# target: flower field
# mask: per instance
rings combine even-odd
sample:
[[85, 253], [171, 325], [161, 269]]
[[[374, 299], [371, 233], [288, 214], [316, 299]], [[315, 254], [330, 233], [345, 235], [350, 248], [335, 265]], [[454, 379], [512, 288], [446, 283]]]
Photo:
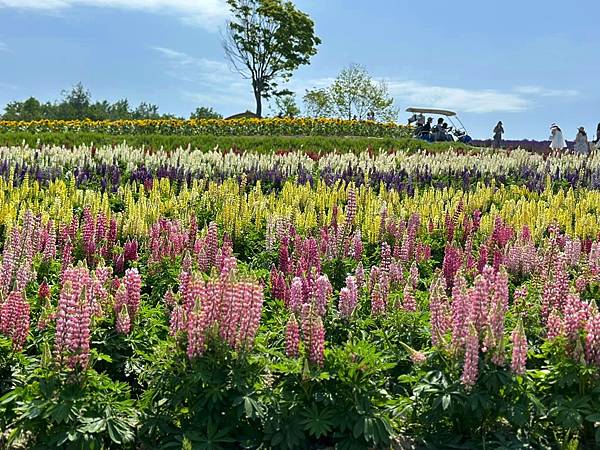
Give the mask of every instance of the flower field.
[[127, 134], [213, 135], [222, 136], [282, 135], [293, 136], [359, 136], [404, 138], [412, 136], [410, 128], [393, 123], [383, 123], [371, 121], [346, 120], [321, 118], [317, 119], [303, 118], [292, 119], [288, 118], [272, 118], [270, 119], [152, 119], [103, 121], [81, 120], [41, 120], [28, 122], [22, 121], [0, 121], [0, 132], [90, 132], [122, 135]]
[[600, 291], [600, 158], [475, 150], [470, 152], [250, 153], [190, 150], [154, 151], [122, 145], [94, 147], [3, 147], [0, 155], [0, 448], [199, 448], [336, 448], [345, 449], [402, 448], [588, 449], [600, 446], [600, 313], [596, 304]]

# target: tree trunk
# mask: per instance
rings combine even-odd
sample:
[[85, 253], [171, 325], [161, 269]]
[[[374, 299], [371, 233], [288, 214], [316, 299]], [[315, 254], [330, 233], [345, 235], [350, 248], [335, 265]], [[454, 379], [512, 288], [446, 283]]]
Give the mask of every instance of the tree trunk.
[[256, 104], [256, 114], [260, 119], [262, 116], [262, 98], [261, 91], [255, 87], [254, 92]]

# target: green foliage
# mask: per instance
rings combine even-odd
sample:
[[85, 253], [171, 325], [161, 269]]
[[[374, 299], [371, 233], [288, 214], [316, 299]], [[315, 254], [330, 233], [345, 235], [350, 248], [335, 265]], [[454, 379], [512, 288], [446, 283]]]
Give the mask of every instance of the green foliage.
[[2, 120], [22, 121], [28, 121], [45, 119], [50, 120], [73, 120], [80, 119], [103, 120], [136, 119], [155, 119], [168, 116], [159, 114], [158, 106], [143, 102], [138, 106], [132, 109], [127, 99], [122, 99], [110, 104], [108, 100], [92, 102], [91, 93], [79, 82], [69, 91], [62, 91], [63, 99], [60, 101], [41, 103], [38, 99], [31, 97], [23, 101], [14, 101], [7, 104], [3, 115], [1, 116]]
[[314, 32], [314, 24], [308, 15], [297, 9], [292, 2], [283, 0], [227, 0], [234, 19], [227, 24], [227, 33], [222, 40], [225, 52], [234, 69], [247, 79], [251, 80], [256, 103], [256, 113], [260, 118], [262, 114], [262, 99], [277, 93], [277, 87], [280, 80], [287, 81], [298, 67], [309, 63], [310, 59], [317, 52], [316, 48], [321, 42]]
[[223, 116], [216, 111], [212, 107], [208, 107], [200, 106], [202, 107], [197, 107], [195, 111], [190, 115], [190, 119], [222, 119]]
[[301, 111], [300, 110], [296, 103], [295, 94], [287, 94], [275, 96], [273, 108], [275, 115], [279, 117], [294, 118], [299, 116]]
[[45, 367], [34, 371], [27, 379], [25, 383], [6, 394], [0, 400], [0, 414], [3, 418], [3, 428], [9, 431], [7, 445], [20, 444], [32, 449], [62, 448], [69, 449], [98, 449], [112, 447], [133, 448], [138, 420], [138, 415], [125, 384], [112, 381], [107, 375], [103, 375], [91, 370], [77, 376], [67, 375], [54, 372]]
[[373, 80], [365, 67], [357, 65], [350, 65], [342, 70], [330, 87], [318, 89], [307, 90], [304, 99], [308, 115], [316, 117], [336, 117], [348, 119], [356, 118], [363, 121], [372, 113], [377, 121], [395, 121], [399, 112], [393, 107], [393, 100], [384, 81], [377, 82]]

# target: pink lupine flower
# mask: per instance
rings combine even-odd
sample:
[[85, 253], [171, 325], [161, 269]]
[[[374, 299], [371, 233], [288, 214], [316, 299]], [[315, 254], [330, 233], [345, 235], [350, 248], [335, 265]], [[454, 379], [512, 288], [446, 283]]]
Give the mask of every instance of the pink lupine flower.
[[63, 275], [63, 285], [59, 299], [57, 314], [55, 342], [55, 351], [59, 363], [65, 363], [71, 369], [78, 367], [82, 369], [86, 369], [89, 361], [90, 337], [90, 326], [91, 316], [87, 291], [90, 280], [88, 269], [80, 268], [67, 268]]
[[469, 297], [467, 293], [467, 289], [466, 280], [460, 271], [455, 278], [452, 290], [451, 317], [452, 315], [452, 345], [457, 350], [462, 350], [464, 347], [466, 337], [468, 333], [469, 319], [471, 316], [471, 309], [472, 305]]
[[286, 338], [286, 355], [290, 358], [297, 358], [299, 354], [300, 333], [298, 323], [294, 315], [292, 315], [288, 321], [286, 328], [285, 334]]
[[291, 284], [290, 291], [290, 295], [289, 302], [288, 306], [291, 311], [297, 313], [300, 311], [301, 307], [304, 302], [303, 285], [301, 277], [294, 277]]
[[116, 327], [117, 332], [123, 334], [129, 334], [131, 330], [131, 321], [130, 316], [128, 312], [128, 308], [124, 305], [123, 305], [120, 310], [117, 314]]
[[346, 286], [340, 290], [340, 293], [338, 307], [341, 318], [350, 318], [356, 308], [358, 300], [358, 289], [356, 281], [356, 278], [352, 276], [348, 276], [346, 279]]
[[348, 189], [347, 203], [346, 206], [346, 223], [350, 226], [352, 225], [356, 216], [357, 210], [357, 204], [356, 191], [353, 186]]
[[454, 278], [456, 274], [460, 268], [462, 263], [462, 257], [461, 253], [459, 249], [451, 245], [446, 245], [445, 252], [442, 267], [442, 271], [445, 279], [446, 285], [448, 289], [452, 289]]
[[461, 378], [462, 384], [469, 390], [476, 382], [478, 375], [479, 353], [479, 337], [475, 327], [471, 324], [468, 331], [465, 344], [465, 355], [463, 371]]
[[9, 295], [5, 302], [0, 305], [0, 332], [11, 339], [13, 347], [16, 351], [20, 351], [25, 343], [29, 333], [30, 323], [30, 309], [29, 304], [24, 297], [23, 291], [12, 291]]
[[123, 251], [125, 262], [133, 262], [139, 260], [138, 249], [138, 244], [137, 239], [132, 239], [134, 240], [129, 240], [125, 243], [123, 247]]
[[419, 271], [417, 266], [416, 261], [413, 261], [409, 270], [409, 281], [413, 288], [417, 288], [419, 281]]
[[513, 303], [515, 307], [522, 307], [528, 294], [528, 289], [526, 285], [524, 285], [514, 290], [514, 299]]
[[416, 311], [416, 303], [414, 295], [414, 289], [411, 283], [407, 282], [404, 288], [402, 305], [403, 309], [409, 312], [413, 312]]
[[589, 315], [589, 304], [581, 300], [578, 294], [568, 293], [563, 309], [564, 323], [564, 330], [566, 335], [569, 340], [574, 341], [578, 340], [579, 333], [584, 327]]
[[124, 283], [126, 288], [127, 298], [128, 313], [130, 317], [132, 322], [134, 321], [140, 306], [141, 290], [141, 278], [138, 270], [134, 268], [135, 269], [128, 269], [125, 273], [124, 279]]
[[431, 285], [430, 290], [430, 315], [431, 329], [432, 345], [436, 346], [442, 343], [442, 339], [450, 327], [450, 314], [447, 296], [446, 293], [446, 287], [443, 276], [438, 276]]
[[48, 284], [44, 281], [39, 286], [38, 291], [38, 295], [41, 300], [47, 300], [50, 296], [50, 288]]
[[548, 317], [546, 325], [547, 333], [547, 340], [553, 340], [557, 337], [563, 335], [563, 322], [557, 310], [553, 309], [550, 313]]
[[425, 362], [427, 358], [425, 354], [419, 351], [412, 351], [410, 354], [411, 361], [416, 365], [420, 365], [424, 363]]
[[391, 262], [391, 249], [388, 243], [384, 242], [381, 247], [381, 270], [384, 271], [389, 271], [390, 266]]
[[[322, 275], [316, 280], [315, 299], [315, 304], [317, 312], [321, 316], [325, 315], [326, 310], [328, 301], [332, 293], [333, 289], [327, 275]], [[356, 284], [354, 280], [355, 290], [356, 288]]]
[[311, 333], [309, 341], [309, 361], [318, 367], [322, 367], [324, 362], [325, 331], [321, 318], [318, 316], [313, 316], [313, 320], [311, 326]]
[[516, 374], [521, 375], [525, 373], [527, 357], [527, 341], [523, 327], [522, 321], [519, 321], [518, 326], [512, 331], [511, 338], [513, 345], [511, 367], [512, 371]]
[[365, 271], [362, 262], [359, 262], [357, 266], [355, 271], [355, 275], [356, 281], [358, 288], [360, 288], [364, 287], [365, 283]]
[[585, 326], [585, 331], [586, 335], [585, 340], [585, 352], [586, 360], [589, 364], [593, 364], [600, 367], [600, 315], [594, 303], [592, 315], [589, 318]]
[[183, 306], [179, 304], [175, 304], [171, 312], [169, 319], [169, 336], [177, 336], [181, 330], [182, 331], [186, 329], [186, 324], [184, 310]]

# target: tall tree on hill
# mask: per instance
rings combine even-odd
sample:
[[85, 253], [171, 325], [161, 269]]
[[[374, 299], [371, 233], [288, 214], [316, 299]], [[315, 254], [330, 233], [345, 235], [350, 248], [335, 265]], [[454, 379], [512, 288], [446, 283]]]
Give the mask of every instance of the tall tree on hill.
[[256, 104], [256, 114], [260, 117], [262, 113], [262, 99], [289, 93], [289, 91], [277, 91], [278, 83], [289, 79], [298, 67], [309, 63], [310, 57], [316, 54], [316, 48], [321, 42], [314, 32], [314, 23], [308, 15], [297, 9], [291, 1], [279, 0], [227, 0], [233, 16], [232, 20], [227, 25], [226, 32], [223, 37], [223, 47], [233, 69], [245, 78], [251, 80]]

